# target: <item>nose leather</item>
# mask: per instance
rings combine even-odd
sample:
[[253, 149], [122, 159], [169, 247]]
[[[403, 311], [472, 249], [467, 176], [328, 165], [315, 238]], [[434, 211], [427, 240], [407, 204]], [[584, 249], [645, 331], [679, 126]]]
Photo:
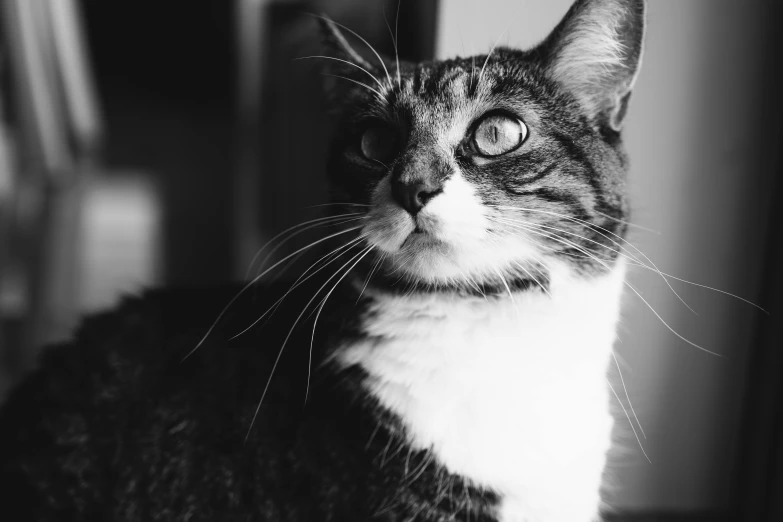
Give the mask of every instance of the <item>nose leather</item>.
[[417, 215], [431, 199], [443, 191], [441, 183], [436, 183], [429, 179], [417, 180], [410, 183], [405, 183], [400, 180], [395, 180], [392, 184], [392, 194], [395, 200], [409, 213], [413, 216]]
[[434, 197], [443, 192], [443, 185], [448, 175], [448, 168], [433, 150], [432, 145], [411, 148], [395, 170], [391, 183], [392, 195], [395, 201], [412, 216], [416, 216], [427, 204]]

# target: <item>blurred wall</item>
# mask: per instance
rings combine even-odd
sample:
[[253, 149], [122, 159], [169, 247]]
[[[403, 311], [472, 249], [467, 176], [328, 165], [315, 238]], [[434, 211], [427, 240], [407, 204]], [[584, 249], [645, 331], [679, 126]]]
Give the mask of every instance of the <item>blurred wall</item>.
[[[719, 0], [648, 1], [648, 33], [642, 71], [635, 89], [624, 139], [631, 158], [632, 221], [659, 233], [633, 230], [629, 239], [652, 259], [663, 272], [758, 301], [764, 232], [771, 183], [760, 167], [762, 127], [758, 123], [762, 114], [761, 55], [764, 49], [763, 2]], [[616, 485], [608, 499], [615, 507], [631, 509], [720, 511], [729, 508], [734, 495], [733, 472], [740, 422], [746, 358], [760, 313], [750, 306], [721, 294], [671, 281], [698, 315], [691, 313], [654, 273], [635, 269], [628, 279], [671, 327], [690, 340], [725, 357], [712, 356], [675, 337], [638, 297], [626, 291], [624, 315], [615, 351], [621, 359], [629, 394], [648, 437], [642, 442], [653, 463], [645, 461], [623, 418], [617, 421], [626, 455], [614, 458], [611, 464], [617, 476]], [[486, 0], [481, 3], [445, 0], [441, 5], [436, 52], [438, 57], [487, 52], [498, 38], [502, 45], [529, 47], [544, 38], [570, 6], [571, 0]]]

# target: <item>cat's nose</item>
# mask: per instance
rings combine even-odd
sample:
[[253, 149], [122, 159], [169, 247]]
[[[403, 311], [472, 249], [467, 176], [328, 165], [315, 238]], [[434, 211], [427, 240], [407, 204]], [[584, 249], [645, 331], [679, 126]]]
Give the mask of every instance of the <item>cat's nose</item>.
[[413, 216], [416, 216], [430, 200], [443, 191], [442, 185], [431, 180], [416, 180], [412, 182], [406, 183], [399, 179], [392, 181], [392, 194], [395, 200], [409, 213]]

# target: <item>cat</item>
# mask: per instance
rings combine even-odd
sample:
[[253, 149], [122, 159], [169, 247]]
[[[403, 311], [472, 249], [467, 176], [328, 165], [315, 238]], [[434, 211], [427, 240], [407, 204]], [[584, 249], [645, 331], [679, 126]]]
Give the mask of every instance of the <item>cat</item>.
[[20, 520], [187, 521], [420, 521], [585, 522], [601, 519], [601, 482], [613, 425], [607, 376], [626, 268], [617, 246], [625, 234], [629, 208], [625, 187], [628, 163], [620, 135], [642, 54], [645, 8], [643, 0], [577, 0], [551, 34], [533, 50], [494, 48], [486, 55], [415, 64], [356, 51], [335, 22], [321, 20], [329, 57], [324, 59], [336, 129], [327, 168], [333, 195], [331, 216], [311, 223], [335, 226], [317, 242], [343, 242], [291, 282], [212, 290], [156, 290], [125, 299], [117, 309], [87, 318], [71, 340], [44, 350], [38, 367], [10, 393], [0, 412], [0, 509]]

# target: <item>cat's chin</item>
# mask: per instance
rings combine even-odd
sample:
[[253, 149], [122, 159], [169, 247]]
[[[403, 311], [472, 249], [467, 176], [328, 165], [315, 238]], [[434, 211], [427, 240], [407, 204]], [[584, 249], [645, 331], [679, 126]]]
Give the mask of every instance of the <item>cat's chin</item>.
[[455, 285], [460, 287], [469, 282], [484, 279], [483, 271], [470, 267], [465, 264], [459, 248], [443, 241], [430, 234], [423, 232], [409, 234], [402, 246], [396, 253], [384, 255], [385, 273], [394, 274], [394, 280], [401, 278], [406, 284], [413, 283], [443, 288]]
[[429, 253], [429, 251], [434, 250], [443, 252], [449, 249], [449, 245], [429, 232], [417, 227], [404, 240], [400, 247], [400, 251], [415, 255], [419, 253], [424, 254]]

